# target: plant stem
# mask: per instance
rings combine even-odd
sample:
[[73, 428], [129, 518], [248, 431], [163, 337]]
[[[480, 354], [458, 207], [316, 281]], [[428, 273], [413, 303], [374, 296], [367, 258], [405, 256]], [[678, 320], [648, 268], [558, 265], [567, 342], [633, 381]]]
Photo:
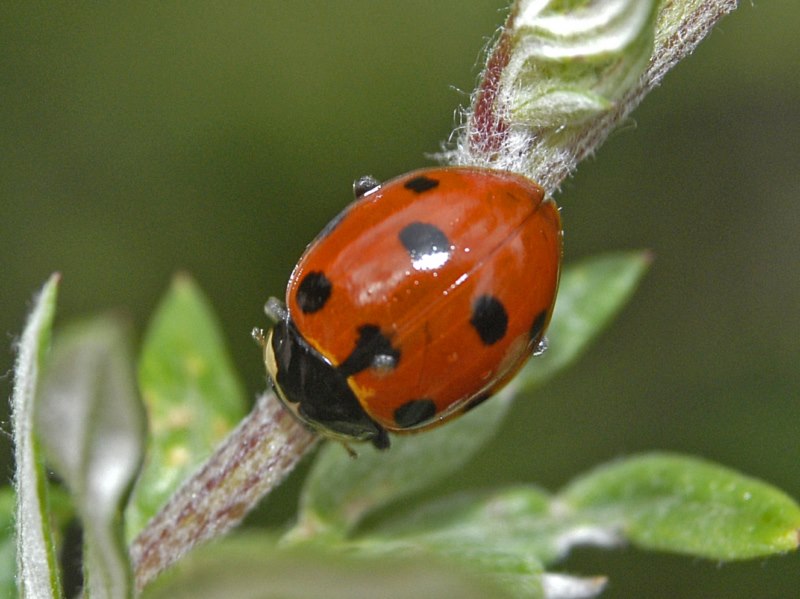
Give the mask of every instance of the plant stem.
[[317, 442], [317, 437], [300, 424], [280, 403], [272, 393], [265, 393], [258, 400], [254, 408], [201, 468], [177, 490], [171, 499], [134, 540], [130, 550], [137, 590], [141, 589], [161, 571], [179, 559], [195, 545], [223, 534], [239, 523], [261, 498], [278, 486], [299, 461]]
[[[473, 107], [465, 116], [466, 125], [456, 140], [456, 149], [443, 155], [449, 164], [492, 166], [514, 170], [534, 180], [552, 195], [583, 159], [592, 154], [677, 63], [692, 52], [722, 17], [736, 9], [738, 0], [662, 0], [658, 16], [653, 53], [645, 71], [639, 80], [616, 104], [613, 109], [587, 121], [566, 135], [559, 130], [512, 129], [506, 119], [505, 107], [497, 105], [496, 100], [503, 67], [507, 62], [510, 42], [509, 30], [513, 29], [516, 12], [514, 8], [491, 51], [478, 88], [473, 98]], [[510, 135], [522, 136], [513, 145], [525, 154], [518, 158], [501, 155], [511, 144], [506, 144]]]

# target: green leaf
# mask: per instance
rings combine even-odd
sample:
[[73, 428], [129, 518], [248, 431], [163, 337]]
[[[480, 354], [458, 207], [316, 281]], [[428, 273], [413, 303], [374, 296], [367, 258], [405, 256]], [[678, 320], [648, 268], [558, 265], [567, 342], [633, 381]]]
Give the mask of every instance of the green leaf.
[[34, 429], [34, 414], [45, 353], [49, 345], [60, 276], [54, 274], [44, 286], [36, 300], [19, 343], [14, 373], [14, 385], [12, 397], [12, 413], [16, 471], [15, 484], [17, 503], [16, 511], [17, 539], [17, 581], [20, 597], [26, 598], [45, 599], [62, 596], [52, 536], [46, 514], [46, 480], [42, 457]]
[[[9, 599], [17, 597], [16, 572], [16, 548], [15, 517], [16, 495], [11, 487], [0, 487], [0, 597]], [[47, 509], [49, 516], [50, 530], [57, 555], [63, 540], [63, 532], [74, 516], [72, 502], [67, 492], [57, 485], [47, 485]]]
[[529, 362], [518, 378], [522, 388], [526, 390], [540, 385], [576, 360], [582, 352], [612, 320], [633, 294], [651, 262], [650, 253], [643, 251], [631, 251], [605, 254], [587, 259], [564, 270], [561, 279], [553, 318], [547, 333], [548, 348], [545, 353]]
[[630, 97], [639, 87], [653, 53], [659, 1], [653, 0], [516, 0], [511, 7], [509, 16], [491, 51], [470, 111], [466, 115], [466, 124], [456, 141], [454, 150], [444, 155], [449, 164], [473, 164], [521, 173], [540, 183], [549, 193], [553, 193], [582, 157], [598, 146], [621, 116], [631, 109], [635, 100]]
[[597, 524], [610, 529], [617, 528], [633, 543], [643, 548], [681, 553], [718, 560], [736, 560], [768, 555], [796, 549], [800, 538], [800, 508], [791, 498], [772, 486], [729, 469], [694, 458], [663, 454], [653, 454], [629, 459], [602, 467], [572, 483], [560, 496], [564, 504]]
[[112, 317], [102, 317], [65, 329], [55, 338], [49, 364], [43, 380], [36, 413], [38, 433], [49, 462], [73, 494], [77, 511], [81, 518], [84, 532], [84, 567], [87, 591], [93, 599], [126, 597], [132, 594], [132, 580], [123, 531], [121, 511], [141, 462], [144, 440], [145, 416], [136, 388], [126, 327]]
[[478, 570], [491, 574], [515, 596], [534, 598], [544, 597], [542, 556], [550, 555], [541, 547], [545, 542], [544, 535], [553, 524], [549, 514], [550, 494], [531, 488], [517, 488], [497, 493], [489, 492], [462, 494], [417, 507], [409, 513], [370, 532], [369, 536], [354, 540], [352, 544], [362, 553], [368, 555], [397, 554], [412, 554], [421, 550], [463, 562]]
[[303, 551], [276, 551], [271, 540], [241, 535], [198, 549], [144, 591], [141, 599], [218, 599], [249, 599], [256, 596], [262, 599], [320, 599], [351, 599], [355, 597], [390, 597], [398, 599], [436, 599], [456, 596], [460, 599], [501, 599], [508, 596], [501, 589], [462, 568], [427, 558], [405, 559], [357, 559], [304, 547]]
[[[419, 506], [400, 517], [380, 525], [367, 536], [367, 543], [376, 538], [396, 544], [418, 544], [453, 555], [465, 556], [476, 555], [480, 558], [487, 553], [497, 551], [502, 554], [525, 554], [535, 558], [535, 572], [542, 572], [541, 563], [550, 562], [562, 555], [552, 549], [548, 538], [557, 521], [550, 512], [552, 497], [550, 493], [531, 486], [520, 486], [497, 491], [462, 493]], [[362, 548], [368, 546], [361, 541]]]
[[305, 482], [301, 497], [299, 521], [286, 539], [297, 541], [321, 535], [341, 536], [347, 533], [368, 513], [388, 503], [417, 492], [456, 470], [468, 461], [481, 446], [492, 437], [508, 409], [511, 391], [505, 391], [491, 401], [440, 428], [414, 436], [392, 437], [392, 447], [387, 451], [379, 451], [368, 445], [359, 446], [357, 459], [352, 459], [338, 443], [328, 443], [322, 447]]
[[191, 472], [197, 468], [244, 415], [246, 402], [245, 392], [236, 375], [218, 323], [207, 301], [192, 280], [187, 275], [178, 275], [175, 279], [152, 319], [145, 337], [139, 371], [139, 380], [150, 423], [146, 460], [126, 513], [127, 538], [131, 539], [137, 534]]
[[353, 461], [339, 444], [328, 444], [322, 448], [307, 479], [302, 493], [299, 522], [288, 538], [294, 540], [308, 539], [320, 535], [345, 535], [368, 513], [388, 503], [410, 495], [457, 471], [493, 436], [500, 425], [518, 385], [540, 384], [570, 363], [609, 321], [630, 296], [648, 263], [647, 254], [631, 252], [595, 258], [567, 269], [562, 278], [555, 313], [548, 334], [550, 349], [542, 356], [533, 359], [520, 377], [496, 397], [443, 427], [412, 436], [393, 436], [391, 450], [379, 452], [368, 446], [359, 449], [359, 458]]
[[[588, 540], [585, 526], [571, 514], [558, 509], [550, 494], [532, 486], [521, 486], [500, 490], [456, 495], [420, 506], [391, 522], [380, 525], [367, 536], [353, 540], [352, 546], [368, 555], [393, 554], [404, 555], [422, 550], [464, 562], [474, 569], [488, 573], [517, 597], [535, 598], [546, 596], [551, 584], [569, 585], [577, 597], [594, 596], [600, 592], [605, 582], [602, 578], [580, 579], [547, 574], [544, 568], [562, 558], [569, 547], [571, 538]], [[616, 541], [616, 536], [605, 541]]]
[[[369, 556], [408, 555], [424, 551], [466, 563], [475, 570], [487, 572], [517, 597], [538, 597], [548, 592], [547, 586], [554, 581], [544, 568], [564, 558], [577, 545], [614, 547], [627, 540], [643, 548], [670, 551], [719, 560], [744, 559], [769, 555], [796, 549], [800, 538], [800, 507], [785, 494], [771, 486], [728, 469], [693, 458], [659, 454], [651, 454], [606, 465], [578, 479], [556, 496], [531, 486], [458, 495], [417, 506], [392, 521], [379, 524], [366, 535], [345, 543], [347, 548]], [[558, 580], [591, 595], [602, 587], [602, 579]]]
[[[699, 27], [705, 29], [705, 33], [711, 30], [717, 19], [735, 9], [736, 5], [727, 0], [718, 0], [710, 4], [707, 0], [682, 0], [678, 2], [668, 2], [662, 0], [659, 4], [659, 8], [655, 38], [655, 47], [670, 45], [672, 39], [678, 36], [686, 36], [687, 32]], [[702, 13], [716, 13], [712, 19]]]
[[508, 31], [510, 38], [509, 60], [501, 80], [501, 94], [505, 95], [511, 122], [534, 128], [558, 129], [579, 124], [612, 108], [615, 102], [635, 84], [646, 66], [653, 49], [657, 2], [653, 0], [583, 0], [567, 2], [560, 0], [541, 1], [519, 0], [514, 7], [516, 14]]
[[3, 487], [0, 491], [0, 597], [9, 598], [17, 597], [16, 576], [16, 537], [14, 527], [14, 520], [16, 504], [16, 495], [11, 487]]

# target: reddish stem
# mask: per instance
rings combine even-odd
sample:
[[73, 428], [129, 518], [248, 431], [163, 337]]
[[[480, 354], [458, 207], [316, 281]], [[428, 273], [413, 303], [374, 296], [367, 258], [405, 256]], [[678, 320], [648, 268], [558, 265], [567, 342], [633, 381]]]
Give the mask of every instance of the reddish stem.
[[490, 54], [475, 96], [471, 117], [468, 127], [471, 153], [486, 156], [490, 156], [499, 150], [508, 131], [508, 124], [497, 104], [498, 94], [500, 89], [501, 77], [509, 60], [512, 40], [509, 32], [513, 30], [513, 26], [516, 15], [515, 8], [510, 13]]
[[133, 542], [130, 550], [137, 590], [141, 589], [161, 571], [179, 559], [197, 544], [221, 535], [239, 523], [250, 510], [292, 470], [296, 464], [314, 445], [318, 439], [285, 410], [273, 394], [264, 394], [251, 412], [227, 438], [208, 461], [180, 488]]

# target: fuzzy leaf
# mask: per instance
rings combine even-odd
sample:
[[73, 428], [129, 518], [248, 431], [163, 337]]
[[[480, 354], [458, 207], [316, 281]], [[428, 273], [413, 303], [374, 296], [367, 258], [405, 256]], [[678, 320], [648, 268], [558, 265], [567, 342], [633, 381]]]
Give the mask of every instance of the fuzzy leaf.
[[16, 495], [11, 487], [3, 487], [0, 491], [0, 597], [11, 599], [17, 597], [16, 574], [16, 539], [14, 521], [16, 502]]
[[548, 583], [569, 583], [572, 589], [583, 589], [591, 596], [602, 588], [602, 579], [562, 580], [551, 578], [543, 569], [564, 558], [575, 545], [613, 547], [628, 541], [645, 549], [663, 550], [718, 560], [748, 559], [797, 549], [800, 530], [800, 507], [785, 494], [771, 486], [728, 469], [693, 458], [653, 453], [606, 465], [576, 480], [556, 496], [531, 486], [453, 496], [422, 505], [352, 541], [345, 546], [370, 556], [415, 554], [421, 550], [454, 559], [493, 576], [517, 597], [549, 596]]
[[94, 599], [127, 597], [132, 592], [131, 575], [126, 546], [123, 539], [121, 511], [141, 461], [144, 439], [144, 413], [136, 388], [126, 327], [112, 317], [103, 317], [67, 328], [55, 338], [51, 357], [43, 382], [36, 413], [38, 432], [49, 462], [72, 492], [84, 528], [84, 560], [87, 592]]
[[645, 67], [653, 49], [657, 1], [653, 0], [588, 0], [565, 2], [558, 0], [519, 0], [515, 8], [517, 13], [509, 33], [511, 38], [508, 64], [502, 75], [500, 102], [508, 108], [511, 123], [537, 128], [560, 128], [565, 124], [576, 125], [612, 108], [615, 102], [635, 84]]
[[509, 16], [491, 51], [463, 131], [459, 136], [454, 150], [446, 153], [445, 158], [450, 164], [472, 164], [517, 172], [537, 181], [551, 194], [557, 190], [564, 177], [575, 168], [577, 158], [599, 143], [608, 132], [597, 133], [597, 125], [603, 118], [631, 108], [628, 96], [637, 88], [653, 54], [659, 2], [655, 0], [517, 0], [511, 7]]
[[561, 555], [553, 546], [550, 538], [555, 530], [561, 526], [550, 512], [552, 497], [550, 493], [532, 486], [521, 486], [495, 491], [463, 493], [419, 506], [371, 532], [368, 538], [379, 537], [387, 542], [419, 545], [463, 557], [475, 556], [480, 559], [492, 553], [533, 556], [536, 566], [532, 572], [543, 572], [542, 563], [551, 563]]
[[507, 389], [479, 410], [474, 410], [443, 427], [414, 436], [393, 437], [391, 449], [382, 452], [366, 445], [358, 447], [359, 457], [353, 460], [338, 443], [329, 443], [322, 447], [306, 480], [301, 497], [299, 522], [287, 537], [292, 540], [302, 540], [322, 534], [337, 536], [344, 534], [352, 528], [368, 513], [388, 503], [415, 493], [459, 468], [493, 435], [507, 411], [511, 394]]
[[59, 275], [53, 275], [44, 286], [36, 300], [19, 343], [17, 360], [15, 365], [12, 401], [12, 413], [16, 469], [15, 486], [17, 502], [16, 511], [17, 541], [17, 582], [20, 598], [48, 599], [62, 596], [52, 536], [46, 514], [46, 487], [43, 460], [34, 429], [34, 416], [45, 352], [49, 345], [58, 289]]
[[379, 560], [344, 558], [341, 554], [325, 553], [305, 547], [303, 551], [276, 551], [272, 542], [263, 538], [243, 536], [231, 538], [199, 549], [146, 589], [141, 599], [215, 599], [222, 597], [229, 599], [281, 599], [289, 597], [296, 599], [350, 599], [354, 597], [384, 597], [416, 599], [454, 597], [461, 599], [501, 599], [508, 596], [501, 589], [463, 569], [446, 566], [430, 558]]
[[366, 554], [408, 554], [421, 549], [466, 563], [471, 567], [490, 574], [516, 596], [530, 598], [558, 596], [550, 587], [554, 585], [570, 586], [575, 597], [594, 597], [603, 589], [603, 578], [583, 579], [548, 578], [544, 568], [563, 557], [572, 540], [579, 538], [606, 546], [616, 544], [619, 538], [601, 531], [594, 537], [589, 537], [589, 529], [579, 518], [555, 509], [551, 494], [531, 486], [524, 486], [489, 492], [463, 494], [446, 498], [421, 506], [401, 517], [372, 531], [367, 538], [354, 540], [353, 545]]
[[[391, 450], [379, 452], [367, 446], [360, 448], [358, 460], [351, 460], [339, 444], [328, 444], [322, 448], [306, 481], [302, 496], [299, 523], [289, 536], [296, 541], [320, 534], [342, 535], [356, 525], [365, 514], [392, 501], [408, 496], [457, 471], [495, 434], [507, 410], [510, 399], [517, 390], [517, 383], [513, 383], [496, 397], [443, 427], [418, 435], [393, 437]], [[596, 258], [566, 270], [560, 286], [556, 309], [549, 334], [551, 349], [542, 356], [535, 358], [518, 380], [525, 386], [543, 382], [569, 363], [625, 303], [644, 271], [647, 261], [643, 253], [628, 253]]]
[[718, 560], [736, 560], [768, 555], [796, 549], [800, 538], [800, 508], [796, 502], [774, 487], [726, 468], [695, 458], [664, 454], [653, 454], [628, 459], [602, 467], [572, 483], [560, 496], [566, 507], [610, 530], [617, 529], [633, 543], [643, 548], [681, 553]]
[[[354, 540], [353, 545], [366, 555], [405, 555], [422, 550], [463, 562], [478, 570], [492, 575], [516, 596], [537, 599], [545, 596], [543, 584], [544, 565], [538, 552], [542, 532], [547, 530], [549, 495], [534, 489], [514, 489], [498, 494], [490, 493], [464, 494], [443, 499], [417, 508], [400, 518], [371, 532], [367, 538]], [[524, 526], [523, 521], [542, 522], [542, 526]]]
[[197, 468], [244, 415], [246, 400], [245, 392], [237, 377], [217, 320], [204, 296], [188, 276], [178, 275], [175, 279], [152, 319], [145, 337], [139, 371], [139, 380], [149, 419], [150, 428], [145, 465], [138, 480], [126, 513], [127, 538], [133, 538], [191, 472]]
[[[0, 597], [10, 599], [18, 597], [18, 592], [16, 582], [16, 554], [15, 511], [16, 497], [13, 488], [7, 486], [0, 488]], [[56, 485], [47, 485], [47, 508], [55, 553], [58, 554], [63, 542], [63, 533], [74, 516], [72, 501], [67, 492], [62, 488]]]

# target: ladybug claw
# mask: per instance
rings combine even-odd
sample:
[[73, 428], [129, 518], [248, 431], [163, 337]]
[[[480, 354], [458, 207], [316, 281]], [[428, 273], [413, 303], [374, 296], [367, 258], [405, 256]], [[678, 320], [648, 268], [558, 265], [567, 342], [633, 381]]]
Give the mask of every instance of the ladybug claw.
[[365, 175], [355, 180], [353, 184], [353, 189], [354, 197], [357, 199], [378, 189], [381, 184], [376, 178], [369, 175]]
[[354, 459], [358, 458], [358, 453], [347, 443], [341, 440], [341, 444], [347, 452], [350, 458]]
[[252, 329], [251, 334], [252, 338], [263, 348], [266, 344], [266, 338], [264, 330], [260, 328], [256, 327]]

